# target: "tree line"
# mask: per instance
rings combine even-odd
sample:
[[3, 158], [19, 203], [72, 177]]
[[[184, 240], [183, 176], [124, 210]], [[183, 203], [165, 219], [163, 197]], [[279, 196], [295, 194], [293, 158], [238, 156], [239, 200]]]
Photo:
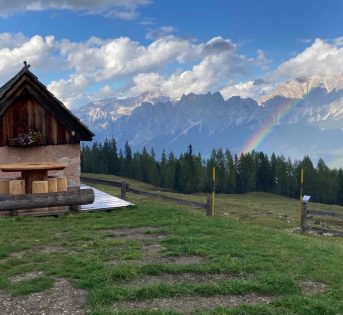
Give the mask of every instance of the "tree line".
[[269, 156], [262, 152], [253, 151], [248, 153], [244, 153], [239, 156], [232, 154], [229, 149], [214, 149], [209, 158], [203, 159], [200, 154], [193, 154], [192, 145], [189, 145], [185, 152], [176, 157], [171, 151], [168, 155], [163, 151], [161, 157], [157, 159], [153, 150], [149, 152], [145, 148], [140, 152], [132, 152], [130, 145], [126, 142], [124, 149], [118, 151], [115, 139], [110, 139], [100, 143], [94, 142], [91, 147], [82, 145], [81, 154], [81, 172], [109, 174], [135, 179], [177, 192], [184, 193], [210, 192], [213, 186], [212, 175], [212, 168], [216, 167], [216, 180], [215, 189], [217, 193], [235, 194], [241, 194], [255, 191], [272, 193], [294, 198], [299, 198], [300, 192], [300, 170], [304, 168], [304, 183], [303, 190], [304, 194], [311, 195], [311, 201], [343, 205], [343, 169], [330, 169], [321, 158], [315, 166], [307, 155], [301, 160], [292, 160], [281, 155], [273, 154]]

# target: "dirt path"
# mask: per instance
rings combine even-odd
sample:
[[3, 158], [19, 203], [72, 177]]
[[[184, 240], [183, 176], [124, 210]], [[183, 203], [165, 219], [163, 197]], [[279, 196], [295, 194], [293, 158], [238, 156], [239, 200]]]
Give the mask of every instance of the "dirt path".
[[54, 287], [48, 290], [42, 292], [30, 294], [25, 296], [21, 296], [11, 297], [11, 296], [0, 291], [0, 315], [59, 315], [81, 315], [85, 314], [83, 306], [85, 302], [85, 298], [86, 292], [82, 290], [74, 289], [66, 279], [58, 279], [55, 283]]
[[214, 308], [219, 306], [230, 307], [234, 307], [243, 304], [267, 304], [274, 299], [271, 297], [254, 294], [249, 294], [247, 295], [241, 295], [237, 296], [231, 295], [221, 295], [205, 297], [193, 296], [186, 296], [170, 298], [135, 301], [127, 301], [118, 303], [113, 306], [116, 311], [125, 310], [172, 310], [177, 312], [181, 312], [185, 314], [189, 314], [195, 311]]

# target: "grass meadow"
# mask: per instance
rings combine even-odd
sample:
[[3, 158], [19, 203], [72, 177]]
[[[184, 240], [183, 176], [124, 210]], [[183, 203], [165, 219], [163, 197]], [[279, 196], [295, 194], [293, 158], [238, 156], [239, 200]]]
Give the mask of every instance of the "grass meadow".
[[[57, 218], [51, 217], [37, 218], [29, 217], [7, 218], [0, 219], [0, 302], [5, 295], [8, 301], [29, 301], [34, 294], [49, 294], [58, 279], [67, 279], [73, 289], [85, 293], [75, 303], [79, 303], [80, 314], [299, 314], [333, 314], [343, 314], [343, 239], [309, 234], [299, 234], [296, 230], [299, 224], [299, 201], [268, 194], [218, 195], [216, 200], [217, 216], [206, 217], [203, 209], [197, 209], [128, 193], [128, 200], [136, 204], [131, 208], [91, 213], [73, 213]], [[341, 212], [341, 207], [311, 204], [312, 209], [328, 209]], [[177, 196], [205, 203], [206, 195]], [[118, 197], [119, 190], [112, 187], [95, 185], [101, 189]], [[135, 188], [152, 190], [156, 188], [137, 182], [129, 181]], [[65, 296], [72, 294], [66, 288]]]

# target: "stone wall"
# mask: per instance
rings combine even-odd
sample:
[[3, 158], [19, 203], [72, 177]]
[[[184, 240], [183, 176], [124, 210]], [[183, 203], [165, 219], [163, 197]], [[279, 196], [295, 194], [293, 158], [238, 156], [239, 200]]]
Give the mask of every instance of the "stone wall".
[[[66, 145], [53, 145], [43, 146], [21, 147], [0, 147], [0, 164], [9, 163], [32, 162], [60, 162], [69, 165], [62, 171], [49, 171], [49, 175], [66, 175], [68, 179], [68, 185], [72, 187], [80, 186], [80, 144], [68, 144]], [[21, 173], [12, 173], [0, 171], [0, 178], [19, 177]]]

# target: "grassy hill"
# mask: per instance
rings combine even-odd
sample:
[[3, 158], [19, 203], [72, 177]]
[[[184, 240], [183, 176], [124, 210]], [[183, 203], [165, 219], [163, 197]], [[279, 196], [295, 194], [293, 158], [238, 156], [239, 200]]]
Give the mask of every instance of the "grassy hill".
[[[237, 219], [241, 221], [257, 224], [264, 226], [285, 229], [298, 228], [300, 223], [300, 205], [299, 200], [289, 198], [269, 193], [254, 192], [245, 194], [217, 194], [215, 203], [216, 205], [216, 215], [231, 218]], [[167, 192], [148, 184], [134, 180], [111, 175], [97, 174], [89, 174], [85, 173], [84, 176], [87, 177], [112, 180], [120, 182], [123, 181], [127, 182], [131, 187], [145, 191], [158, 192], [159, 194], [197, 202], [206, 203], [207, 194], [195, 194], [189, 195]], [[309, 202], [308, 208], [315, 210], [332, 211], [343, 214], [343, 207], [334, 205], [321, 204]], [[138, 196], [134, 194], [129, 194], [128, 199], [133, 202], [145, 202], [152, 203], [158, 202], [150, 198]], [[332, 228], [343, 229], [343, 220], [336, 220], [325, 218], [318, 221], [325, 221]], [[95, 185], [105, 192], [119, 196], [120, 194], [120, 189], [103, 185]], [[310, 223], [318, 220], [317, 218], [313, 218]]]
[[[128, 199], [137, 205], [133, 207], [106, 212], [73, 214], [57, 218], [9, 218], [0, 220], [0, 314], [24, 314], [23, 310], [34, 310], [52, 314], [82, 314], [85, 309], [91, 314], [297, 314], [335, 315], [343, 313], [343, 239], [290, 233], [286, 230], [298, 226], [298, 202], [269, 194], [252, 194], [237, 196], [218, 196], [218, 217], [206, 217], [203, 210], [178, 205], [128, 193]], [[178, 196], [182, 198], [205, 202], [205, 195]], [[131, 185], [153, 191], [154, 187], [130, 181]], [[119, 190], [106, 186], [97, 187], [117, 195]], [[312, 205], [321, 209], [324, 205]], [[343, 211], [338, 207], [332, 207], [338, 211]]]

